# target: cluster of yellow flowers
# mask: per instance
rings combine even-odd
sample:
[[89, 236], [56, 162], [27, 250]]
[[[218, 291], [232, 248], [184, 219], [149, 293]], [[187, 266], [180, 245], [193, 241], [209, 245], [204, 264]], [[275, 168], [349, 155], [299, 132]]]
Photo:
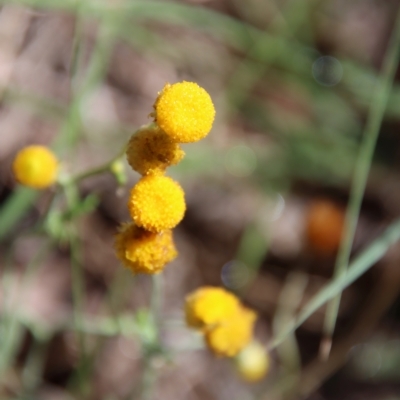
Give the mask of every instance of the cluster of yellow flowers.
[[[169, 177], [165, 176], [166, 168], [180, 162], [185, 155], [179, 144], [195, 142], [205, 137], [211, 129], [215, 115], [215, 110], [209, 94], [195, 83], [189, 82], [181, 82], [172, 85], [167, 84], [159, 94], [154, 104], [154, 111], [150, 116], [154, 117], [154, 122], [137, 130], [129, 140], [126, 153], [129, 166], [143, 176], [131, 190], [128, 202], [128, 207], [132, 221], [122, 224], [115, 239], [116, 254], [124, 266], [136, 273], [154, 274], [163, 270], [165, 266], [177, 256], [172, 230], [183, 218], [186, 208], [184, 192], [180, 185]], [[269, 367], [268, 355], [262, 345], [253, 339], [253, 331], [256, 318], [256, 313], [243, 305], [235, 295], [222, 288], [205, 286], [187, 295], [185, 307], [186, 322], [189, 326], [201, 331], [209, 348], [219, 356], [236, 357], [237, 370], [242, 377], [249, 381], [256, 381], [264, 377]], [[13, 164], [13, 169], [16, 179], [24, 185], [39, 189], [48, 187], [57, 181], [59, 166], [57, 158], [48, 148], [36, 145], [24, 148], [17, 155]]]
[[153, 123], [143, 127], [134, 133], [128, 144], [127, 151], [127, 161], [132, 168], [143, 176], [132, 189], [129, 197], [128, 208], [133, 221], [122, 225], [119, 232], [116, 236], [115, 247], [117, 256], [123, 264], [134, 272], [152, 274], [162, 271], [166, 264], [173, 260], [178, 255], [173, 240], [172, 230], [183, 218], [186, 208], [184, 192], [180, 185], [169, 177], [165, 176], [166, 168], [180, 162], [185, 154], [178, 143], [195, 142], [205, 137], [211, 129], [215, 114], [215, 110], [209, 94], [195, 83], [189, 82], [182, 82], [171, 85], [167, 84], [159, 94], [154, 105], [154, 111], [151, 115], [154, 119]]
[[235, 357], [236, 370], [242, 378], [249, 382], [255, 382], [261, 380], [267, 373], [269, 369], [269, 357], [265, 348], [253, 338], [253, 331], [256, 318], [256, 312], [244, 306], [234, 294], [219, 287], [206, 286], [196, 290], [186, 297], [185, 314], [187, 325], [200, 331], [204, 336], [206, 344], [217, 356]]
[[234, 356], [248, 344], [252, 338], [253, 334], [253, 329], [256, 318], [255, 312], [243, 306], [235, 295], [219, 287], [208, 287], [206, 286], [199, 289], [190, 294], [186, 299], [185, 311], [187, 324], [191, 327], [198, 329], [204, 333], [206, 342], [210, 349], [218, 355], [231, 357]]
[[[154, 105], [154, 123], [144, 127], [135, 132], [128, 143], [127, 154], [128, 164], [143, 176], [130, 192], [128, 206], [133, 222], [123, 224], [116, 238], [115, 246], [118, 257], [122, 263], [133, 271], [151, 274], [162, 271], [165, 265], [176, 257], [177, 253], [172, 239], [172, 230], [182, 219], [186, 208], [183, 191], [179, 184], [164, 174], [168, 166], [175, 165], [183, 159], [184, 153], [178, 144], [183, 143], [195, 142], [205, 137], [211, 129], [215, 114], [213, 103], [207, 92], [196, 84], [189, 82], [182, 82], [171, 85], [167, 84], [159, 94]], [[203, 332], [208, 347], [217, 355], [230, 357], [237, 356], [238, 371], [246, 380], [253, 381], [263, 378], [268, 367], [266, 353], [259, 344], [252, 343], [254, 325], [256, 318], [255, 312], [243, 306], [236, 296], [222, 288], [214, 287], [203, 287], [187, 296], [185, 309], [187, 325]]]

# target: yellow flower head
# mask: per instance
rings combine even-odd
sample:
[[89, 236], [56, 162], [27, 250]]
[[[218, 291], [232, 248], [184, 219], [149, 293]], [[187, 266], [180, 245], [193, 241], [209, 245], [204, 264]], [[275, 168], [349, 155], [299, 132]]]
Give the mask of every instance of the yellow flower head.
[[180, 185], [169, 177], [154, 175], [148, 175], [141, 178], [131, 191], [128, 206], [131, 215], [136, 225], [140, 226], [149, 231], [156, 232], [174, 228], [183, 218], [186, 208], [183, 190]]
[[195, 142], [205, 137], [211, 130], [215, 115], [215, 109], [209, 94], [202, 88], [195, 83], [183, 81], [172, 85], [167, 84], [159, 94], [154, 105], [155, 112], [154, 113], [155, 121], [159, 127], [175, 141], [181, 143]]
[[121, 226], [119, 233], [115, 236], [115, 246], [116, 254], [124, 266], [130, 269], [135, 273], [140, 273], [153, 274], [162, 271], [165, 265], [173, 260], [178, 255], [173, 240], [171, 230], [166, 230], [158, 233], [150, 232], [138, 227], [133, 223], [126, 223]]
[[217, 355], [230, 357], [234, 356], [246, 346], [252, 338], [254, 325], [256, 318], [255, 312], [249, 309], [242, 307], [234, 316], [216, 325], [206, 332], [205, 336], [206, 342], [210, 349]]
[[56, 156], [46, 147], [37, 145], [34, 145], [23, 148], [15, 157], [12, 168], [17, 181], [26, 186], [38, 189], [46, 188], [51, 185], [56, 181], [58, 172], [58, 162]]
[[249, 382], [256, 382], [264, 378], [268, 372], [270, 367], [270, 361], [269, 356], [266, 350], [262, 344], [257, 341], [252, 341], [237, 355], [236, 360], [236, 367], [239, 374], [243, 379]]
[[202, 287], [189, 295], [186, 299], [185, 309], [186, 321], [189, 326], [200, 329], [206, 329], [222, 321], [230, 318], [237, 313], [240, 308], [240, 303], [238, 298], [231, 293], [219, 287]]
[[133, 169], [143, 175], [152, 174], [162, 174], [168, 166], [175, 165], [183, 159], [184, 153], [180, 146], [161, 130], [157, 125], [142, 127], [131, 138], [128, 144], [127, 153], [127, 158], [128, 162]]

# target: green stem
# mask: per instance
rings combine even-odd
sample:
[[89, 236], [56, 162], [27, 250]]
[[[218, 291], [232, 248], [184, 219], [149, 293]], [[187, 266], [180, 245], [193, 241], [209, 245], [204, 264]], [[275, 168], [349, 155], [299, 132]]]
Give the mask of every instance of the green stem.
[[81, 47], [82, 41], [83, 24], [82, 18], [79, 17], [80, 13], [79, 14], [80, 6], [80, 0], [77, 0], [76, 5], [76, 10], [75, 10], [77, 17], [75, 23], [75, 29], [72, 47], [72, 51], [70, 63], [69, 73], [71, 81], [75, 79], [83, 56], [82, 45]]
[[[399, 59], [400, 49], [400, 10], [396, 19], [393, 33], [383, 63], [382, 70], [376, 85], [375, 96], [373, 96], [356, 165], [351, 189], [349, 202], [346, 213], [344, 235], [339, 250], [335, 266], [334, 278], [345, 275], [348, 266], [350, 255], [360, 211], [361, 205], [365, 190], [376, 143], [393, 83]], [[323, 329], [325, 337], [321, 344], [321, 350], [325, 350], [325, 356], [329, 354], [331, 339], [335, 327], [341, 298], [340, 292], [328, 305], [326, 316]]]
[[[78, 328], [83, 325], [84, 291], [84, 274], [81, 262], [81, 251], [75, 225], [72, 225], [68, 227], [69, 229], [68, 236], [70, 248], [71, 268], [72, 304], [73, 302], [73, 317], [75, 329], [77, 333], [79, 352], [79, 358], [77, 370], [75, 375], [78, 381], [78, 386], [82, 394], [85, 389], [85, 383], [84, 378], [85, 372], [84, 368], [86, 363], [85, 333]], [[66, 198], [68, 209], [72, 209], [79, 200], [79, 194], [78, 189], [74, 181], [69, 180], [66, 182], [61, 184]]]
[[[13, 357], [18, 349], [18, 345], [22, 339], [22, 335], [21, 322], [18, 317], [18, 308], [13, 310], [7, 311], [8, 306], [5, 302], [5, 311], [3, 314], [1, 322], [2, 337], [2, 344], [0, 348], [0, 377], [4, 375], [4, 372], [11, 362]], [[46, 243], [42, 245], [38, 251], [33, 257], [27, 266], [23, 279], [21, 287], [21, 292], [25, 291], [38, 266], [47, 252], [50, 244], [46, 242]], [[10, 279], [14, 272], [8, 271], [7, 275], [2, 282], [7, 283], [7, 287], [11, 287], [15, 285], [14, 279]], [[7, 296], [8, 290], [4, 290], [5, 298], [10, 297]]]
[[162, 294], [162, 274], [153, 274], [152, 279], [153, 285], [151, 297], [151, 313], [153, 317], [155, 325], [157, 331], [157, 335], [159, 335], [161, 327], [161, 316]]
[[105, 172], [109, 172], [111, 168], [111, 162], [108, 162], [104, 164], [94, 168], [78, 174], [72, 177], [71, 176], [71, 181], [76, 183], [85, 179]]
[[68, 181], [71, 182], [77, 183], [89, 177], [90, 177], [106, 172], [112, 172], [112, 168], [114, 163], [116, 162], [124, 156], [126, 150], [126, 146], [124, 146], [120, 153], [112, 159], [109, 161], [101, 165], [88, 170], [71, 177]]
[[43, 340], [39, 340], [38, 338], [34, 337], [34, 341], [32, 345], [24, 368], [22, 372], [23, 394], [21, 399], [29, 398], [33, 397], [33, 394], [40, 384], [42, 376], [43, 369], [45, 361], [46, 351], [46, 344]]
[[[157, 377], [153, 364], [153, 360], [152, 357], [148, 357], [146, 356], [144, 360], [144, 365], [142, 379], [141, 399], [146, 400], [151, 400], [153, 391]], [[137, 397], [133, 396], [132, 400]]]
[[[161, 318], [160, 318], [162, 299], [162, 274], [156, 274], [152, 276], [152, 281], [153, 285], [152, 288], [150, 309], [154, 324], [154, 328], [156, 332], [154, 340], [157, 342], [151, 345], [155, 346], [159, 345], [160, 338]], [[146, 400], [151, 400], [153, 391], [157, 378], [157, 374], [153, 364], [154, 356], [153, 352], [145, 351], [141, 391], [141, 399]]]
[[72, 290], [73, 311], [74, 329], [77, 333], [79, 352], [79, 359], [76, 374], [78, 381], [78, 386], [82, 394], [85, 390], [85, 382], [86, 348], [85, 333], [80, 328], [84, 322], [84, 316], [83, 312], [84, 304], [84, 275], [81, 263], [81, 258], [79, 241], [73, 232], [70, 237], [71, 259], [71, 268]]
[[333, 279], [312, 297], [303, 308], [295, 320], [283, 331], [270, 341], [269, 349], [273, 349], [278, 346], [295, 330], [322, 306], [339, 294], [382, 258], [391, 246], [400, 240], [400, 218], [389, 226], [384, 233], [364, 250], [350, 265], [346, 273]]

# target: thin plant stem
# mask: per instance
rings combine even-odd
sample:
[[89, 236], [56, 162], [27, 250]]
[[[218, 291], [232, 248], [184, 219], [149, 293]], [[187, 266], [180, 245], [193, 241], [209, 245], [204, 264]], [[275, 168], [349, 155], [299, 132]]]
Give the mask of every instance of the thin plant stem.
[[23, 394], [21, 397], [24, 399], [32, 397], [34, 392], [40, 384], [42, 376], [46, 353], [46, 348], [47, 342], [34, 336], [34, 340], [32, 345], [24, 368], [22, 372]]
[[[86, 97], [90, 91], [94, 89], [104, 76], [107, 70], [108, 62], [114, 41], [112, 39], [110, 33], [103, 25], [100, 29], [96, 43], [92, 53], [90, 62], [79, 89], [74, 94], [74, 98], [68, 110], [68, 114], [57, 138], [54, 142], [54, 148], [60, 152], [67, 148], [71, 148], [77, 141], [82, 128], [81, 117], [81, 107]], [[78, 49], [81, 53], [83, 50], [81, 44]], [[80, 35], [79, 28], [75, 35]], [[73, 71], [76, 75], [78, 71]]]
[[[128, 291], [132, 286], [133, 281], [134, 283], [134, 276], [131, 272], [126, 270], [126, 268], [121, 266], [121, 268], [116, 272], [108, 291], [107, 298], [107, 305], [110, 310], [116, 325], [118, 326], [119, 332], [122, 335], [123, 330], [118, 316], [123, 305], [127, 298]], [[132, 276], [127, 277], [128, 274]]]
[[69, 72], [70, 73], [70, 77], [72, 81], [76, 78], [83, 55], [82, 46], [83, 20], [79, 17], [80, 1], [81, 0], [77, 0], [76, 9], [76, 16], [74, 37], [73, 39], [71, 56]]
[[[141, 399], [146, 400], [151, 400], [154, 387], [157, 377], [153, 364], [153, 360], [152, 357], [145, 357], [144, 362], [144, 366], [142, 380]], [[133, 400], [137, 397], [132, 397]]]
[[153, 275], [152, 278], [153, 285], [152, 289], [151, 302], [151, 313], [153, 317], [156, 329], [158, 336], [160, 331], [161, 325], [161, 316], [162, 294], [162, 275], [159, 273]]
[[[306, 274], [299, 272], [292, 272], [287, 277], [278, 299], [277, 312], [276, 310], [272, 324], [273, 331], [278, 334], [287, 327], [286, 326], [292, 322], [297, 306], [301, 301], [304, 295], [305, 290], [308, 283], [308, 277]], [[299, 347], [294, 333], [287, 336], [287, 339], [277, 350], [282, 366], [287, 370], [294, 374], [298, 374], [301, 367]]]
[[106, 172], [111, 172], [112, 167], [115, 162], [122, 158], [125, 153], [126, 149], [125, 145], [119, 154], [109, 161], [101, 165], [88, 170], [71, 177], [69, 181], [77, 183], [89, 177], [90, 177]]
[[[151, 315], [154, 323], [155, 335], [154, 341], [153, 346], [155, 346], [159, 343], [160, 337], [161, 320], [160, 316], [162, 300], [162, 274], [156, 274], [152, 276], [152, 288], [150, 308]], [[156, 371], [154, 367], [154, 356], [153, 352], [146, 351], [144, 355], [144, 361], [141, 390], [141, 399], [146, 400], [151, 400], [152, 395], [157, 377]]]
[[[22, 338], [21, 322], [19, 321], [18, 314], [18, 309], [7, 312], [5, 317], [3, 317], [1, 325], [2, 335], [2, 345], [0, 349], [0, 377], [4, 375], [4, 372], [9, 365], [13, 356], [17, 350], [17, 346]], [[33, 257], [27, 266], [21, 285], [21, 293], [25, 292], [26, 287], [43, 258], [46, 255], [49, 248], [49, 242], [44, 243]], [[7, 282], [7, 286], [12, 285], [12, 283], [8, 276], [5, 280], [3, 277], [3, 282]], [[6, 294], [5, 298], [9, 297]], [[11, 275], [11, 272], [7, 273]]]
[[[79, 240], [76, 230], [76, 226], [69, 226], [70, 230], [68, 236], [70, 248], [71, 268], [72, 304], [73, 302], [73, 319], [75, 328], [75, 332], [77, 332], [79, 353], [79, 358], [77, 370], [75, 375], [78, 381], [78, 385], [82, 394], [85, 388], [84, 370], [86, 359], [85, 333], [77, 328], [83, 325], [83, 310], [85, 301], [84, 298], [84, 275], [81, 263], [81, 252]], [[68, 208], [70, 209], [79, 201], [79, 195], [77, 187], [73, 181], [70, 181], [62, 185], [67, 203]]]
[[302, 309], [295, 320], [288, 324], [287, 328], [274, 337], [272, 339], [268, 347], [271, 350], [278, 346], [305, 321], [322, 306], [328, 302], [339, 294], [381, 259], [392, 245], [400, 240], [400, 218], [390, 225], [382, 235], [367, 247], [350, 265], [346, 273], [333, 279], [311, 298]]
[[[383, 62], [381, 73], [377, 82], [375, 91], [376, 95], [372, 99], [358, 157], [355, 167], [353, 182], [351, 188], [349, 201], [346, 213], [344, 233], [339, 250], [335, 265], [334, 277], [337, 278], [346, 274], [362, 201], [364, 194], [375, 148], [385, 110], [390, 94], [399, 60], [400, 50], [400, 11], [399, 9], [396, 19], [392, 36], [385, 56]], [[341, 297], [340, 292], [328, 305], [323, 328], [324, 337], [321, 343], [320, 354], [324, 359], [329, 356], [332, 340], [332, 335], [334, 331], [338, 313]]]
[[[297, 4], [301, 4], [301, 8], [306, 5], [302, 2], [291, 1], [283, 14], [275, 4], [275, 17], [271, 24], [276, 32], [274, 51], [262, 62], [257, 59], [257, 55], [263, 54], [263, 49], [265, 45], [265, 38], [270, 35], [264, 32], [259, 35], [253, 37], [252, 44], [249, 49], [243, 62], [237, 68], [232, 78], [228, 95], [236, 108], [240, 108], [243, 104], [250, 91], [256, 82], [260, 80], [267, 70], [270, 65], [288, 50], [280, 44], [281, 38], [288, 38], [292, 37], [304, 22], [302, 18], [297, 18], [301, 14]], [[311, 9], [320, 0], [314, 0], [307, 2], [306, 8]], [[290, 23], [286, 22], [289, 18]], [[247, 34], [251, 35], [250, 30]]]
[[78, 238], [73, 232], [70, 236], [71, 262], [72, 293], [73, 309], [73, 317], [75, 329], [74, 329], [77, 334], [79, 353], [79, 358], [77, 370], [75, 375], [78, 381], [78, 386], [81, 393], [85, 392], [85, 379], [86, 371], [85, 373], [86, 359], [86, 346], [85, 333], [78, 328], [83, 325], [84, 317], [83, 311], [85, 302], [84, 295], [84, 275], [81, 263], [81, 252]]

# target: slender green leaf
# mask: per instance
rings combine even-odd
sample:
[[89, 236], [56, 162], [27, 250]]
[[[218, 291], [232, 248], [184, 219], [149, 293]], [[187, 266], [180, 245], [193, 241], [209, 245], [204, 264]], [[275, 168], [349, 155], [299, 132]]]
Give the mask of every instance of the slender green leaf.
[[4, 205], [0, 208], [0, 240], [3, 239], [13, 226], [19, 221], [21, 217], [31, 206], [35, 200], [38, 196], [38, 192], [34, 190], [27, 188], [23, 187], [19, 187], [6, 201]]
[[388, 249], [400, 239], [400, 219], [388, 227], [386, 231], [377, 239], [352, 262], [346, 274], [339, 277], [333, 280], [319, 291], [316, 295], [312, 297], [302, 310], [295, 321], [284, 331], [271, 341], [270, 348], [274, 348], [284, 341], [286, 337], [292, 333], [296, 329], [317, 310], [326, 303], [340, 293], [362, 275], [384, 256]]
[[[343, 236], [336, 261], [334, 275], [336, 277], [345, 274], [349, 262], [351, 250], [355, 234], [360, 211], [375, 148], [380, 129], [384, 116], [386, 107], [393, 84], [399, 61], [400, 55], [400, 10], [397, 16], [393, 33], [384, 59], [381, 73], [375, 87], [375, 94], [371, 103], [358, 158], [356, 164], [350, 194], [349, 202], [346, 213], [345, 228]], [[322, 344], [330, 343], [335, 328], [340, 302], [340, 292], [328, 305], [323, 329], [326, 340]]]

